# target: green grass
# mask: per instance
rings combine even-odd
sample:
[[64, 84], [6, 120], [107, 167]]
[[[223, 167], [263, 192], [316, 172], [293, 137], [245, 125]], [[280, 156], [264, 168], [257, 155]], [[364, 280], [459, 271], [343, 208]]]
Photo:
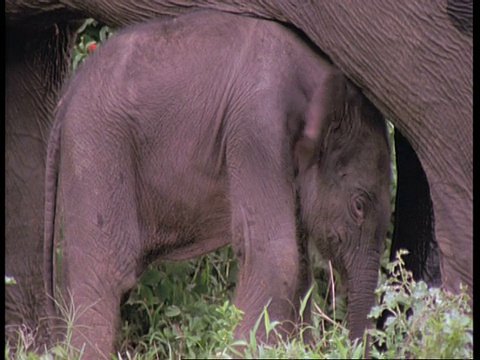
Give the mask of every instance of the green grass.
[[[333, 301], [335, 281], [326, 286], [328, 294], [319, 290], [325, 285], [323, 279], [316, 282], [311, 292], [313, 319], [309, 329], [313, 338], [312, 344], [305, 344], [302, 337], [281, 342], [274, 347], [257, 344], [253, 330], [247, 342], [235, 342], [232, 334], [242, 315], [231, 303], [236, 263], [230, 247], [195, 260], [184, 262], [169, 262], [151, 266], [122, 309], [123, 324], [121, 346], [115, 359], [235, 358], [242, 354], [248, 358], [344, 358], [361, 359], [367, 357], [364, 342], [350, 343], [346, 321], [336, 318], [336, 306], [344, 301]], [[436, 289], [428, 289], [424, 282], [415, 282], [404, 268], [402, 258], [398, 258], [386, 266], [393, 277], [382, 277], [378, 287], [378, 305], [372, 309], [371, 317], [377, 319], [384, 310], [392, 314], [386, 324], [384, 331], [368, 330], [373, 341], [385, 346], [382, 351], [372, 347], [370, 354], [376, 358], [473, 358], [473, 323], [466, 293], [455, 295]], [[42, 359], [81, 359], [81, 353], [70, 346], [68, 340], [49, 351]], [[18, 359], [41, 359], [38, 355], [24, 351], [26, 338], [20, 333], [18, 343], [21, 350], [17, 355]], [[275, 333], [278, 323], [270, 321], [267, 308], [258, 323], [264, 322], [271, 334]], [[70, 309], [65, 313], [70, 329], [74, 312]], [[8, 344], [5, 349], [5, 358], [12, 358]], [[237, 345], [243, 345], [244, 353], [239, 353]], [[325, 274], [326, 278], [335, 279], [334, 274]], [[315, 271], [323, 271], [323, 266]]]

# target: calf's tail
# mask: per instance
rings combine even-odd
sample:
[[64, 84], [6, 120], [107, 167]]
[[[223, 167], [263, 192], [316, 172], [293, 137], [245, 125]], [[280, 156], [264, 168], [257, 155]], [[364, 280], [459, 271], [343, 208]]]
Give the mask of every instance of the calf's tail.
[[60, 147], [61, 121], [57, 118], [53, 126], [51, 131], [47, 149], [45, 185], [44, 238], [44, 282], [47, 299], [47, 313], [49, 317], [49, 322], [51, 325], [49, 331], [54, 337], [52, 333], [57, 315], [55, 304], [55, 249], [54, 242], [57, 195], [57, 188], [59, 171]]

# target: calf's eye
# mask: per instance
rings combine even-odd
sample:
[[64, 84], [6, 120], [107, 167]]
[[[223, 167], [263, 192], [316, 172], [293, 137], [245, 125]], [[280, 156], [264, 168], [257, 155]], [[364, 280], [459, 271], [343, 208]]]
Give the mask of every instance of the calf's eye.
[[359, 197], [358, 197], [354, 199], [353, 208], [355, 215], [360, 218], [363, 218], [364, 214], [364, 207], [362, 199]]

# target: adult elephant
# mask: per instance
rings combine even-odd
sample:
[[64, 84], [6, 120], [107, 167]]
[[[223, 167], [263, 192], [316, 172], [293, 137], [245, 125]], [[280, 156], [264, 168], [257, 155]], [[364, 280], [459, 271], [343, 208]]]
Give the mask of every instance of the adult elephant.
[[393, 248], [407, 247], [414, 253], [408, 261], [417, 278], [429, 278], [431, 259], [435, 259], [436, 243], [438, 247], [443, 285], [449, 290], [458, 291], [460, 282], [469, 285], [472, 294], [473, 157], [472, 116], [472, 1], [453, 0], [421, 1], [330, 1], [298, 2], [294, 0], [259, 1], [213, 0], [202, 2], [192, 0], [163, 1], [41, 0], [7, 0], [6, 119], [6, 273], [17, 278], [19, 286], [7, 288], [7, 323], [37, 324], [43, 313], [45, 298], [42, 291], [43, 185], [46, 141], [60, 87], [67, 77], [69, 55], [73, 45], [73, 30], [77, 19], [92, 17], [113, 26], [120, 26], [154, 17], [177, 15], [193, 8], [208, 8], [277, 20], [296, 26], [327, 54], [336, 65], [355, 82], [401, 133], [397, 139], [397, 158], [399, 162], [399, 186], [397, 198], [397, 226]]

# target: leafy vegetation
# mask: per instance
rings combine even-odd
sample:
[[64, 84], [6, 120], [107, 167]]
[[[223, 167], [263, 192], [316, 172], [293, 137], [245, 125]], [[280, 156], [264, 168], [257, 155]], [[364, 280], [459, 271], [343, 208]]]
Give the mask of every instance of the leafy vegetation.
[[[235, 327], [241, 319], [242, 314], [232, 303], [238, 266], [231, 247], [226, 248], [194, 260], [183, 262], [166, 262], [154, 264], [144, 273], [138, 286], [133, 290], [122, 308], [122, 335], [119, 352], [113, 359], [130, 359], [143, 360], [193, 358], [213, 358], [228, 359], [243, 356], [249, 358], [341, 358], [362, 359], [368, 356], [365, 341], [357, 341], [353, 343], [349, 340], [346, 319], [346, 297], [340, 290], [340, 281], [329, 264], [312, 255], [315, 283], [309, 294], [312, 298], [312, 324], [301, 331], [299, 338], [281, 341], [275, 348], [256, 343], [253, 330], [247, 341], [235, 342], [233, 336]], [[455, 295], [436, 289], [428, 289], [424, 282], [415, 282], [406, 270], [400, 253], [392, 263], [388, 262], [391, 236], [393, 232], [392, 223], [387, 237], [387, 245], [381, 263], [391, 277], [381, 273], [377, 291], [378, 303], [371, 311], [371, 318], [377, 320], [386, 311], [391, 315], [387, 320], [383, 330], [372, 329], [368, 331], [371, 341], [379, 346], [369, 349], [369, 355], [375, 358], [473, 358], [473, 323], [466, 293]], [[92, 20], [88, 20], [81, 29], [73, 59], [72, 70], [76, 69], [81, 62], [110, 36], [111, 30]], [[74, 349], [69, 343], [70, 336], [41, 357], [25, 350], [32, 341], [25, 331], [19, 331], [15, 359], [82, 359], [82, 349]], [[258, 321], [257, 326], [263, 322], [273, 335], [279, 323], [270, 320], [267, 307]], [[65, 307], [64, 315], [70, 335], [76, 309]], [[395, 199], [396, 179], [394, 153], [392, 153], [392, 205]], [[12, 359], [12, 343], [5, 346], [5, 359]], [[305, 331], [309, 331], [313, 340], [305, 345], [304, 338]], [[389, 134], [393, 145], [393, 126], [389, 124]], [[14, 284], [14, 279], [8, 279], [9, 284]], [[239, 353], [239, 345], [244, 351]]]
[[93, 19], [87, 19], [81, 27], [77, 31], [78, 35], [76, 44], [74, 49], [71, 67], [73, 73], [75, 72], [79, 65], [83, 63], [90, 54], [97, 49], [97, 47], [108, 40], [113, 33], [109, 27], [104, 25]]
[[[336, 319], [336, 308], [327, 306], [323, 308], [318, 304], [336, 304], [332, 299], [336, 282], [328, 281], [330, 301], [319, 290], [324, 282], [317, 281], [310, 293], [313, 299], [312, 324], [304, 329], [299, 338], [281, 341], [275, 348], [256, 343], [253, 330], [247, 341], [235, 342], [233, 336], [234, 330], [242, 315], [230, 301], [233, 294], [234, 276], [236, 264], [232, 251], [229, 247], [198, 259], [186, 262], [172, 262], [154, 265], [147, 271], [123, 308], [123, 328], [120, 352], [113, 358], [143, 360], [193, 358], [212, 358], [227, 359], [242, 356], [249, 358], [343, 358], [362, 359], [368, 357], [364, 341], [350, 342], [345, 321]], [[369, 356], [376, 358], [473, 358], [473, 322], [465, 290], [459, 295], [453, 295], [438, 289], [428, 289], [425, 283], [412, 281], [410, 273], [405, 270], [401, 252], [396, 260], [386, 265], [391, 277], [381, 279], [377, 291], [379, 304], [371, 310], [371, 318], [378, 319], [384, 310], [392, 314], [386, 321], [384, 330], [373, 329], [368, 331], [371, 341], [381, 347], [371, 346]], [[81, 359], [81, 351], [72, 348], [67, 341], [50, 350], [42, 359]], [[270, 320], [267, 307], [257, 323], [263, 322], [273, 335], [280, 323]], [[17, 359], [41, 359], [38, 355], [20, 350]], [[19, 332], [17, 348], [24, 349], [28, 340]], [[306, 344], [303, 337], [304, 331], [310, 331], [313, 342]], [[70, 315], [67, 314], [69, 330], [75, 313], [70, 309]], [[6, 359], [10, 359], [11, 350], [8, 344], [5, 349]], [[329, 274], [329, 279], [335, 279], [334, 274]], [[239, 351], [238, 345], [243, 347], [243, 352]]]
[[371, 310], [370, 317], [378, 320], [384, 311], [388, 312], [390, 316], [386, 321], [383, 330], [370, 330], [372, 340], [385, 347], [385, 351], [380, 351], [375, 347], [372, 352], [372, 356], [383, 359], [400, 358], [443, 358], [447, 359], [468, 358], [473, 357], [473, 321], [468, 303], [469, 299], [466, 287], [462, 288], [461, 294], [457, 295], [435, 288], [428, 288], [426, 283], [422, 281], [418, 282], [414, 281], [411, 273], [405, 270], [401, 256], [408, 253], [402, 250], [397, 253], [396, 259], [387, 265], [389, 276], [381, 280], [377, 290], [380, 303]]

